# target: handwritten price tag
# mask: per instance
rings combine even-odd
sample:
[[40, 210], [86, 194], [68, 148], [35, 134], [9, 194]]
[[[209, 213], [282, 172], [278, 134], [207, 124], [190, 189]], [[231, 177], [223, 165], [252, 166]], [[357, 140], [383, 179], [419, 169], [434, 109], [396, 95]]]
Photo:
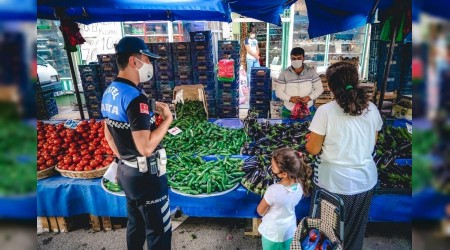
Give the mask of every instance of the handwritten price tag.
[[175, 127], [173, 128], [168, 130], [169, 133], [175, 136], [176, 135], [177, 135], [183, 131], [177, 127]]
[[79, 121], [71, 120], [73, 119], [69, 119], [64, 123], [64, 127], [72, 129], [75, 129], [80, 122]]
[[409, 123], [406, 123], [407, 130], [411, 135], [412, 133], [412, 125], [408, 124]]

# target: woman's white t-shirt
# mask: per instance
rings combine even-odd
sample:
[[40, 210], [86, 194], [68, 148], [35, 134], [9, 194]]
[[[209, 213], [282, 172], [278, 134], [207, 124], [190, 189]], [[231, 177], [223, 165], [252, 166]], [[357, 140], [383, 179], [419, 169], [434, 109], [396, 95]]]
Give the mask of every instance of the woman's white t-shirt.
[[267, 239], [274, 242], [283, 242], [293, 238], [296, 230], [296, 222], [295, 207], [299, 202], [303, 195], [303, 191], [301, 185], [298, 183], [290, 187], [286, 187], [280, 184], [274, 184], [268, 187], [268, 188], [264, 195], [264, 198], [269, 205], [269, 209], [264, 216], [258, 230], [261, 234], [263, 236]]
[[320, 106], [317, 110], [310, 125], [309, 130], [317, 134], [325, 136], [318, 166], [318, 176], [316, 184], [320, 187], [324, 188], [331, 192], [346, 195], [352, 195], [368, 191], [376, 185], [378, 176], [376, 166], [372, 156], [375, 144], [376, 131], [380, 131], [382, 127], [383, 122], [377, 107], [370, 101], [368, 110], [359, 116], [353, 116], [346, 114], [335, 100], [330, 103]]

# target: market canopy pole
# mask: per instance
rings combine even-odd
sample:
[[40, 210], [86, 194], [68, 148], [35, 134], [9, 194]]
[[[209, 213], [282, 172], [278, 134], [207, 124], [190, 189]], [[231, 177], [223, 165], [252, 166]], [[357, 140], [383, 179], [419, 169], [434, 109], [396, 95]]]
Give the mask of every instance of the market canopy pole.
[[[394, 25], [393, 30], [391, 37], [390, 44], [388, 52], [388, 61], [386, 64], [383, 77], [382, 84], [378, 106], [379, 111], [383, 110], [382, 109], [385, 94], [387, 85], [388, 75], [389, 77], [390, 67], [391, 67], [393, 54], [395, 41], [400, 23], [401, 18], [400, 20], [401, 15], [394, 15], [393, 21]], [[403, 6], [399, 0], [400, 5], [399, 9], [401, 14], [401, 11], [403, 11]]]
[[[78, 84], [75, 73], [75, 67], [73, 61], [72, 53], [70, 50], [71, 45], [70, 44], [68, 40], [69, 39], [67, 34], [61, 30], [61, 31], [63, 35], [64, 43], [64, 47], [66, 51], [68, 57], [70, 72], [71, 70], [71, 75], [75, 91], [75, 93], [79, 110], [80, 114], [80, 118], [83, 120], [85, 119], [84, 112], [82, 105], [81, 99], [80, 92], [78, 88]], [[59, 17], [61, 27], [62, 28], [64, 15], [63, 16], [64, 11], [62, 10], [57, 10], [56, 13], [58, 13], [58, 19]]]

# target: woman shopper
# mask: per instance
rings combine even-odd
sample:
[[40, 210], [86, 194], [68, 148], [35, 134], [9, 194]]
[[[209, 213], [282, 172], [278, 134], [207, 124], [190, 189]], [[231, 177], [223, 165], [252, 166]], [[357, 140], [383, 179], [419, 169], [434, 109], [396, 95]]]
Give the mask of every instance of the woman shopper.
[[261, 224], [258, 229], [262, 236], [262, 245], [264, 250], [280, 250], [289, 249], [296, 229], [296, 222], [295, 207], [304, 195], [309, 196], [310, 177], [312, 173], [311, 168], [301, 159], [301, 153], [289, 148], [282, 148], [274, 151], [272, 158], [272, 170], [275, 180], [275, 184], [269, 186], [257, 208], [258, 215], [263, 216]]
[[359, 78], [356, 66], [347, 63], [342, 62], [331, 65], [326, 72], [330, 89], [334, 96], [335, 100], [318, 108], [309, 128], [311, 132], [306, 147], [307, 151], [314, 155], [320, 154], [318, 163], [314, 170], [314, 189], [322, 188], [341, 197], [344, 201], [345, 209], [344, 248], [354, 250], [362, 249], [366, 224], [368, 220], [369, 210], [373, 194], [373, 189], [377, 181], [377, 169], [372, 156], [378, 133], [381, 129], [383, 124], [382, 119], [375, 105], [369, 101], [363, 90], [358, 88]]

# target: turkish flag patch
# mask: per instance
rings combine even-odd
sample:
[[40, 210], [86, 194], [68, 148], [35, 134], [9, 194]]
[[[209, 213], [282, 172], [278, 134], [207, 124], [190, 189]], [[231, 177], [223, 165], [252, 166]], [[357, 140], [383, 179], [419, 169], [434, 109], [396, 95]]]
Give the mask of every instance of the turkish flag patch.
[[150, 114], [149, 113], [149, 108], [147, 104], [141, 103], [140, 104], [140, 113]]

